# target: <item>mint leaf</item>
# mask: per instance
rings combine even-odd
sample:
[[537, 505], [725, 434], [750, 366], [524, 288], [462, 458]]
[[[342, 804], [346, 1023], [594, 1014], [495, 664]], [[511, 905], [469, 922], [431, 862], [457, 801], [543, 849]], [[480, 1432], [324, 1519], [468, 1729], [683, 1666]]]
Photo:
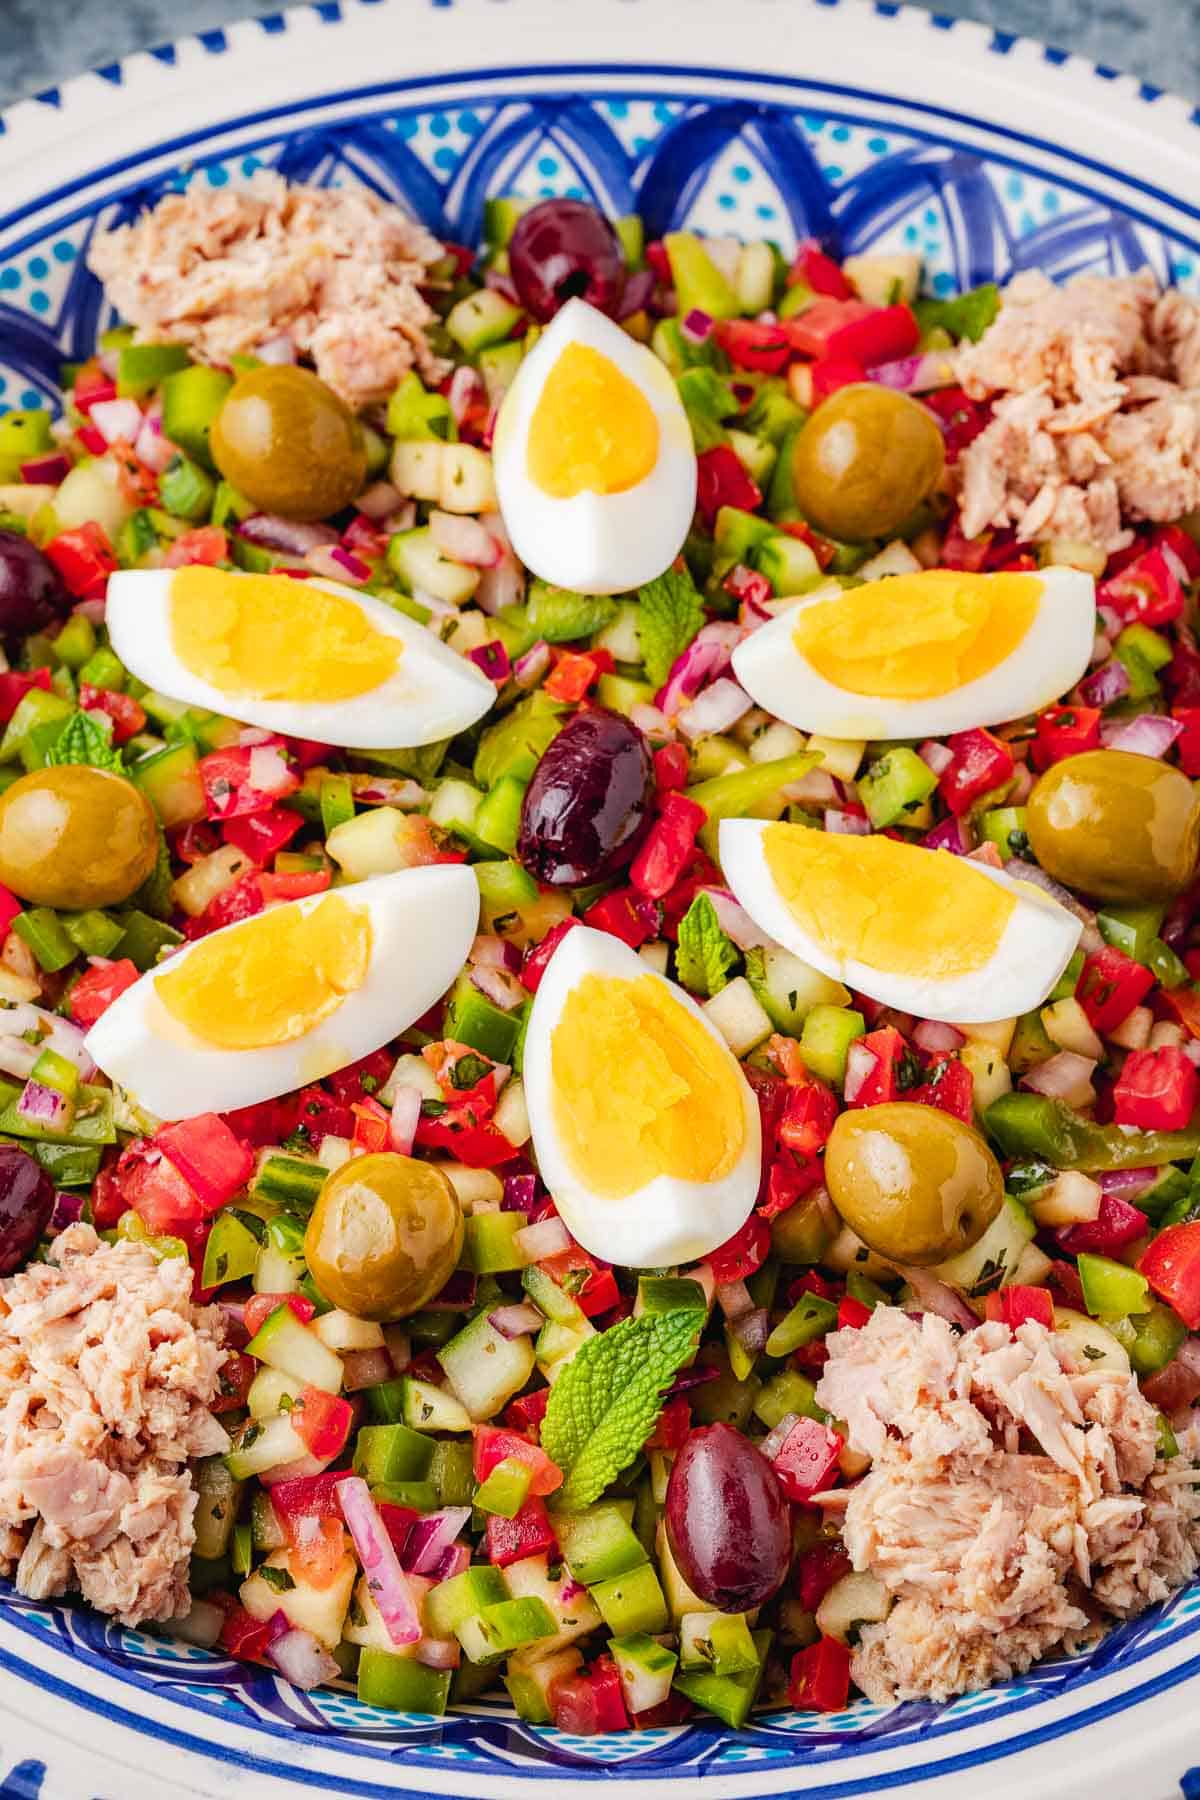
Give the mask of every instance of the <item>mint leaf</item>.
[[739, 951], [721, 927], [711, 899], [701, 892], [694, 900], [679, 925], [676, 952], [676, 968], [678, 981], [691, 992], [711, 997], [726, 985], [731, 971], [739, 960]]
[[653, 1429], [663, 1405], [664, 1390], [693, 1351], [705, 1317], [701, 1309], [685, 1308], [628, 1318], [584, 1342], [554, 1383], [541, 1429], [541, 1445], [564, 1472], [564, 1481], [551, 1504], [569, 1512], [591, 1505], [639, 1452]]
[[665, 682], [676, 659], [691, 642], [705, 623], [704, 603], [689, 574], [671, 569], [640, 589], [638, 629], [643, 659], [648, 679], [657, 687]]
[[916, 303], [914, 309], [923, 334], [934, 328], [941, 327], [956, 340], [978, 341], [997, 316], [1000, 305], [999, 288], [993, 283], [988, 283], [949, 299], [921, 298]]
[[93, 716], [81, 710], [71, 716], [47, 753], [47, 765], [83, 764], [118, 773], [124, 773], [124, 765], [119, 753], [113, 749], [109, 736]]

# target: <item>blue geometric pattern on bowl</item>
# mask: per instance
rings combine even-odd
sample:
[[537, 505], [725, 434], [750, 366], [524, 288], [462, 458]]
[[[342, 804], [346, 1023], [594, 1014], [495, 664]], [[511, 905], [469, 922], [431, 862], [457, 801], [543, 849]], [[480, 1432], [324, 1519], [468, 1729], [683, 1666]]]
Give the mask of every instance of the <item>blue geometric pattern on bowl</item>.
[[[587, 71], [557, 70], [547, 85], [572, 91], [529, 99], [519, 69], [450, 81], [437, 107], [396, 87], [339, 120], [314, 124], [311, 101], [293, 130], [281, 119], [220, 130], [220, 147], [189, 139], [186, 162], [152, 178], [136, 158], [121, 172], [101, 168], [56, 201], [53, 225], [37, 210], [0, 229], [0, 406], [56, 405], [59, 362], [87, 356], [110, 318], [84, 257], [94, 227], [132, 217], [165, 188], [242, 182], [260, 165], [320, 184], [361, 183], [406, 205], [444, 236], [474, 242], [488, 194], [584, 195], [614, 214], [641, 211], [652, 237], [677, 226], [775, 239], [787, 254], [799, 237], [814, 235], [841, 252], [915, 250], [924, 258], [927, 285], [941, 293], [1037, 267], [1060, 279], [1083, 270], [1118, 274], [1148, 263], [1159, 277], [1200, 292], [1200, 241], [1166, 233], [1142, 210], [1132, 183], [1127, 208], [1114, 207], [1082, 160], [1076, 176], [1046, 177], [1035, 142], [1007, 131], [1012, 153], [981, 155], [943, 114], [898, 130], [876, 96], [842, 90], [837, 102], [774, 76], [771, 101], [732, 98], [719, 75], [673, 70], [670, 84], [630, 69], [619, 84]], [[1071, 1697], [1069, 1729], [1086, 1728], [1094, 1686], [1122, 1669], [1122, 1707], [1200, 1673], [1200, 1588], [1194, 1587], [1116, 1631], [1090, 1656], [1040, 1666], [1019, 1682], [945, 1706], [857, 1704], [835, 1716], [764, 1712], [737, 1736], [710, 1722], [588, 1740], [521, 1723], [497, 1697], [440, 1721], [372, 1712], [348, 1692], [300, 1693], [265, 1670], [115, 1625], [71, 1603], [29, 1603], [3, 1585], [2, 1621], [24, 1652], [3, 1651], [3, 1668], [45, 1690], [49, 1652], [66, 1652], [73, 1675], [62, 1696], [156, 1738], [233, 1765], [241, 1755], [221, 1739], [222, 1719], [255, 1732], [257, 1766], [279, 1780], [333, 1793], [347, 1784], [298, 1767], [297, 1741], [324, 1739], [355, 1764], [354, 1793], [394, 1800], [424, 1800], [422, 1769], [554, 1783], [567, 1769], [576, 1780], [603, 1780], [620, 1771], [646, 1781], [804, 1768], [809, 1800], [837, 1800], [905, 1789], [924, 1777], [925, 1766], [861, 1778], [855, 1762], [885, 1747], [920, 1745], [925, 1762], [946, 1771], [1017, 1750], [1065, 1728], [1044, 1723], [1049, 1706]], [[0, 1780], [0, 1800], [40, 1800], [46, 1766], [27, 1759]], [[183, 1724], [169, 1728], [150, 1714], [148, 1697], [177, 1700]], [[955, 1741], [985, 1721], [995, 1748], [956, 1753]], [[128, 1703], [93, 1698], [88, 1675], [118, 1680]], [[1147, 1665], [1168, 1648], [1177, 1653], [1169, 1667]], [[348, 96], [327, 95], [328, 111], [344, 110]], [[212, 33], [204, 47], [219, 56], [224, 39]], [[1099, 174], [1120, 189], [1119, 170]]]

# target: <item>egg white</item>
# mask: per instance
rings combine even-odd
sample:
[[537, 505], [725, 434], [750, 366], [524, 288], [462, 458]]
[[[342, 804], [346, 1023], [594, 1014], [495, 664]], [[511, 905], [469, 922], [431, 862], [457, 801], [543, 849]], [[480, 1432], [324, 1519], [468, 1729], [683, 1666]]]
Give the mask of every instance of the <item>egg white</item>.
[[[525, 1040], [523, 1075], [539, 1170], [565, 1223], [585, 1250], [626, 1268], [662, 1267], [695, 1260], [720, 1246], [742, 1226], [754, 1206], [760, 1179], [761, 1129], [757, 1102], [734, 1055], [704, 1012], [680, 987], [650, 969], [634, 951], [610, 935], [581, 926], [566, 935], [547, 966], [535, 996]], [[625, 979], [648, 979], [659, 983], [705, 1028], [740, 1088], [746, 1139], [737, 1163], [722, 1179], [711, 1182], [684, 1181], [664, 1174], [620, 1200], [596, 1195], [575, 1171], [555, 1128], [551, 1040], [571, 991], [589, 974]]]
[[[304, 638], [306, 588], [318, 587], [353, 602], [381, 635], [401, 641], [404, 648], [394, 674], [374, 689], [348, 699], [326, 703], [260, 699], [227, 693], [189, 670], [179, 659], [172, 642], [170, 596], [174, 570], [119, 571], [110, 578], [105, 619], [114, 651], [133, 675], [170, 698], [282, 734], [358, 749], [416, 747], [457, 734], [481, 718], [495, 702], [495, 687], [479, 668], [443, 644], [434, 633], [377, 598], [330, 580], [295, 581], [295, 632]], [[232, 571], [227, 577], [233, 584], [246, 577]]]
[[[93, 1026], [86, 1039], [89, 1052], [106, 1075], [126, 1089], [140, 1106], [163, 1119], [177, 1119], [254, 1104], [298, 1089], [368, 1055], [408, 1027], [437, 1001], [458, 975], [477, 929], [480, 891], [469, 867], [449, 864], [415, 868], [377, 877], [337, 890], [346, 903], [369, 912], [372, 940], [366, 979], [335, 1011], [294, 1042], [244, 1051], [216, 1047], [193, 1033], [168, 1011], [156, 992], [156, 979], [168, 967], [174, 972], [199, 945], [182, 948], [123, 993]], [[286, 904], [308, 913], [328, 896], [319, 894]], [[255, 921], [233, 923], [211, 937], [227, 937]]]
[[727, 883], [746, 912], [771, 938], [824, 973], [884, 1005], [928, 1019], [983, 1023], [1022, 1014], [1040, 1006], [1061, 976], [1077, 945], [1083, 927], [1075, 916], [1037, 889], [983, 863], [968, 865], [983, 879], [996, 883], [1016, 896], [1016, 904], [994, 953], [976, 971], [942, 980], [890, 972], [835, 953], [826, 942], [802, 929], [775, 883], [766, 859], [764, 839], [769, 823], [747, 819], [722, 821], [719, 830], [720, 861]]
[[[678, 554], [690, 528], [696, 504], [697, 462], [690, 426], [675, 384], [659, 359], [606, 316], [577, 298], [561, 308], [524, 361], [500, 409], [493, 440], [493, 464], [500, 509], [515, 551], [534, 574], [551, 583], [583, 593], [606, 594], [628, 591], [662, 574]], [[574, 342], [606, 356], [640, 391], [656, 416], [660, 435], [656, 464], [640, 482], [625, 491], [608, 495], [585, 491], [566, 499], [545, 494], [527, 474], [527, 434], [546, 381], [561, 353]]]
[[[805, 608], [830, 601], [829, 588], [806, 596], [745, 639], [732, 654], [735, 677], [757, 704], [796, 728], [839, 739], [883, 740], [930, 737], [1025, 717], [1054, 702], [1071, 689], [1087, 670], [1093, 648], [1095, 627], [1095, 585], [1091, 576], [1069, 568], [1047, 568], [1036, 573], [1044, 588], [1030, 629], [1012, 652], [988, 672], [943, 694], [917, 700], [862, 696], [836, 686], [822, 676], [792, 640], [797, 618]], [[883, 604], [887, 578], [876, 583]]]

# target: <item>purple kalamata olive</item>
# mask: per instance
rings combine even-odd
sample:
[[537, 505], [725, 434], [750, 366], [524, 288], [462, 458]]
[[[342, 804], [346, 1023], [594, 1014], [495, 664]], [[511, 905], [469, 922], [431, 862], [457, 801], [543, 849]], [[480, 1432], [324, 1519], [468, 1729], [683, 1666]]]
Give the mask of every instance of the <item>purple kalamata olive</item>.
[[577, 713], [549, 745], [536, 767], [523, 799], [518, 846], [519, 861], [540, 880], [551, 885], [588, 884], [616, 873], [633, 858], [648, 823], [654, 771], [648, 746], [641, 732], [622, 715], [597, 706]]
[[28, 538], [16, 531], [0, 530], [0, 637], [34, 632], [67, 615], [73, 603], [55, 566]]
[[596, 208], [580, 200], [549, 199], [534, 206], [518, 220], [509, 245], [509, 264], [512, 279], [523, 305], [541, 323], [549, 321], [567, 300], [578, 297], [611, 316], [617, 312], [624, 284], [625, 264], [621, 244], [612, 226]]
[[10, 1275], [24, 1265], [50, 1220], [55, 1205], [55, 1191], [50, 1177], [27, 1152], [13, 1145], [0, 1145], [0, 1276]]
[[778, 1591], [788, 1574], [792, 1537], [789, 1508], [775, 1474], [766, 1459], [739, 1432], [724, 1422], [692, 1431], [675, 1462], [667, 1489], [665, 1516], [667, 1536], [674, 1559], [687, 1584], [710, 1606], [725, 1612], [745, 1612], [762, 1605]]

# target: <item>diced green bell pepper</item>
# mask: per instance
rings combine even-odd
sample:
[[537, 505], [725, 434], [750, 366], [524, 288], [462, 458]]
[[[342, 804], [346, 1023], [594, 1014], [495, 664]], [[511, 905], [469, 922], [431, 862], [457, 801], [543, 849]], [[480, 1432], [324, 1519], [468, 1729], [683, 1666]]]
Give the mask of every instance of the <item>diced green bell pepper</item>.
[[46, 907], [35, 907], [19, 913], [12, 922], [12, 931], [29, 946], [42, 969], [49, 973], [56, 972], [73, 961], [80, 949], [67, 933], [55, 912]]
[[397, 1483], [422, 1481], [427, 1477], [434, 1448], [430, 1439], [400, 1423], [364, 1426], [359, 1431], [355, 1443], [353, 1471], [364, 1478], [370, 1487], [392, 1486]]
[[713, 319], [736, 318], [742, 310], [736, 292], [708, 254], [701, 239], [691, 232], [682, 231], [665, 234], [663, 240], [678, 301], [678, 317], [684, 320], [692, 310], [700, 310]]
[[81, 670], [95, 651], [97, 642], [95, 627], [87, 614], [75, 613], [69, 617], [54, 642], [54, 650], [61, 663], [75, 671]]
[[821, 759], [811, 752], [799, 752], [789, 756], [753, 764], [702, 782], [686, 790], [687, 798], [705, 808], [708, 819], [702, 833], [715, 844], [716, 827], [722, 819], [747, 816], [757, 806], [776, 797], [781, 788], [802, 779]]
[[1171, 1361], [1187, 1335], [1186, 1326], [1170, 1306], [1156, 1300], [1149, 1309], [1130, 1320], [1132, 1335], [1126, 1345], [1134, 1372], [1140, 1377], [1149, 1376], [1165, 1366]]
[[518, 839], [523, 798], [528, 784], [514, 775], [504, 775], [483, 798], [478, 807], [474, 823], [474, 833], [488, 845], [509, 855], [515, 851]]
[[437, 439], [448, 442], [457, 440], [457, 427], [449, 401], [443, 394], [427, 391], [415, 371], [408, 371], [389, 399], [386, 425], [389, 436], [398, 439]]
[[176, 454], [159, 477], [159, 492], [162, 505], [170, 513], [194, 523], [209, 519], [216, 491], [213, 479], [198, 464], [182, 454]]
[[1100, 1125], [1083, 1118], [1064, 1102], [1028, 1093], [1012, 1092], [994, 1101], [985, 1114], [985, 1126], [1006, 1157], [1035, 1157], [1057, 1169], [1070, 1169], [1089, 1173], [1126, 1168], [1151, 1167], [1200, 1155], [1200, 1124], [1177, 1131], [1129, 1131], [1114, 1125]]
[[473, 1502], [481, 1511], [510, 1519], [516, 1516], [528, 1495], [533, 1473], [531, 1466], [515, 1457], [506, 1457], [494, 1467], [474, 1492]]
[[521, 701], [499, 720], [483, 731], [475, 759], [473, 772], [476, 785], [489, 790], [507, 773], [528, 782], [547, 747], [562, 727], [565, 707], [539, 690]]
[[919, 808], [937, 786], [937, 774], [908, 746], [895, 746], [870, 765], [858, 781], [859, 796], [875, 831], [905, 822], [905, 815]]
[[1148, 904], [1143, 906], [1107, 906], [1097, 913], [1097, 925], [1105, 941], [1141, 963], [1148, 963], [1151, 946], [1158, 937], [1166, 911], [1165, 906]]
[[163, 408], [162, 427], [164, 436], [209, 471], [214, 467], [209, 447], [210, 430], [233, 385], [233, 379], [229, 374], [197, 363], [166, 376], [161, 387]]
[[259, 1237], [235, 1212], [227, 1209], [217, 1215], [206, 1243], [201, 1284], [206, 1288], [249, 1278], [254, 1272], [259, 1256]]
[[771, 1333], [765, 1347], [769, 1357], [784, 1357], [796, 1349], [823, 1336], [837, 1325], [837, 1308], [832, 1302], [814, 1294], [805, 1294]]
[[166, 377], [189, 367], [189, 353], [182, 344], [144, 344], [126, 343], [120, 349], [118, 358], [117, 391], [120, 396], [140, 399], [159, 386]]
[[129, 958], [140, 972], [145, 972], [156, 965], [162, 952], [183, 942], [183, 936], [171, 926], [137, 909], [117, 915], [123, 927], [123, 934], [114, 951], [115, 958]]
[[401, 1656], [373, 1647], [362, 1647], [358, 1663], [357, 1698], [366, 1705], [392, 1711], [440, 1716], [445, 1713], [449, 1697], [451, 1672], [431, 1669], [411, 1658]]
[[1099, 1254], [1080, 1253], [1077, 1259], [1078, 1272], [1087, 1310], [1094, 1317], [1124, 1318], [1128, 1314], [1146, 1312], [1149, 1306], [1149, 1285], [1145, 1277], [1126, 1265]]
[[[490, 1058], [493, 1062], [509, 1062], [518, 1027], [518, 1019], [513, 1013], [505, 1012], [474, 986], [469, 974], [462, 974], [458, 979], [452, 992], [447, 1013], [447, 1035]], [[489, 863], [477, 865], [481, 889], [484, 890], [483, 872], [520, 867], [515, 864]]]
[[608, 625], [616, 614], [616, 602], [604, 595], [585, 595], [547, 583], [539, 578], [531, 582], [526, 607], [527, 620], [536, 637], [553, 644], [572, 642], [588, 637]]
[[755, 1670], [721, 1675], [714, 1670], [693, 1670], [676, 1672], [674, 1687], [697, 1705], [710, 1712], [732, 1729], [742, 1729], [755, 1700], [765, 1666], [772, 1635], [768, 1630], [752, 1634], [759, 1661]]

